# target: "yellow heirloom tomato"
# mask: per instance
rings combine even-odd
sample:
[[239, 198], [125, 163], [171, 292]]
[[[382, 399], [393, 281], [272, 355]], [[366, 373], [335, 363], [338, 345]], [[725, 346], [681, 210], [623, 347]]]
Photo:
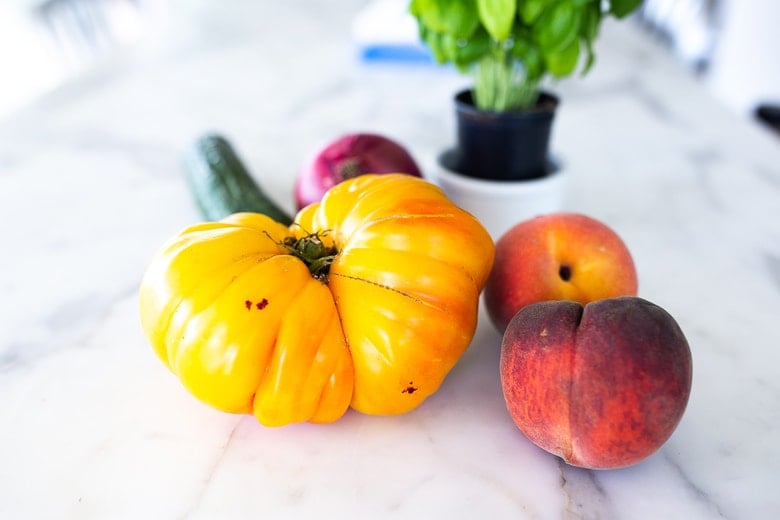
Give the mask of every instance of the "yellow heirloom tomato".
[[484, 227], [473, 217], [453, 204], [439, 188], [421, 179], [399, 174], [360, 176], [332, 187], [322, 200], [301, 210], [289, 228], [256, 213], [239, 213], [222, 220], [189, 227], [165, 244], [150, 264], [140, 287], [141, 324], [157, 354], [193, 395], [222, 411], [253, 414], [261, 424], [274, 426], [303, 421], [333, 422], [350, 407], [367, 414], [385, 415], [409, 412], [434, 393], [471, 342], [477, 323], [479, 296], [493, 262], [494, 244]]

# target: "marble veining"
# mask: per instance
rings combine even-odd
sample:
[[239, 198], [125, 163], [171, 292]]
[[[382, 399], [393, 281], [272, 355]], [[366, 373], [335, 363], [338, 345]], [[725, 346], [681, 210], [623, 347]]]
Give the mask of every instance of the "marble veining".
[[399, 417], [369, 417], [350, 411], [337, 424], [262, 428], [252, 417], [221, 414], [194, 400], [156, 358], [138, 326], [137, 286], [151, 256], [166, 238], [199, 219], [181, 171], [182, 154], [195, 136], [210, 130], [226, 134], [263, 187], [292, 212], [292, 181], [303, 160], [325, 140], [347, 131], [372, 130], [398, 138], [428, 170], [454, 139], [452, 95], [468, 82], [453, 71], [426, 65], [362, 64], [349, 37], [349, 24], [365, 1], [348, 0], [324, 7], [296, 1], [273, 4], [168, 0], [168, 17], [151, 24], [148, 39], [0, 122], [0, 217], [5, 245], [0, 262], [0, 518], [300, 518], [336, 516], [351, 518], [707, 519], [774, 519], [780, 509], [776, 487], [780, 472], [780, 382], [777, 323], [780, 294], [780, 142], [774, 134], [718, 105], [701, 84], [628, 24], [606, 24], [597, 46], [597, 64], [589, 76], [550, 85], [563, 99], [553, 132], [553, 148], [569, 175], [565, 208], [599, 217], [620, 233], [633, 253], [640, 274], [640, 295], [668, 309], [686, 333], [693, 353], [694, 382], [689, 405], [677, 430], [658, 452], [634, 467], [607, 472], [571, 467], [531, 444], [514, 426], [504, 406], [498, 376], [499, 336], [482, 313], [473, 343], [437, 392], [417, 410]]
[[668, 452], [664, 452], [664, 458], [682, 482], [685, 489], [690, 493], [691, 497], [697, 501], [705, 510], [705, 512], [709, 511], [713, 513], [713, 517], [722, 518], [727, 518], [720, 509], [717, 503], [702, 489], [687, 476], [680, 464], [671, 457]]
[[594, 471], [570, 466], [559, 460], [558, 464], [561, 475], [561, 486], [566, 498], [566, 508], [564, 517], [582, 518], [587, 516], [601, 518], [613, 518], [617, 517], [608, 495], [600, 484]]

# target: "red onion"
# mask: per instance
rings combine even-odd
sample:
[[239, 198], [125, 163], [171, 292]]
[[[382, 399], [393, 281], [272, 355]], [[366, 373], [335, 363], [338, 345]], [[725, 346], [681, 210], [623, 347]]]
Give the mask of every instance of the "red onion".
[[345, 180], [368, 173], [382, 174], [391, 173], [402, 173], [422, 178], [421, 171], [407, 150], [400, 144], [382, 135], [366, 133], [356, 133], [342, 136], [326, 145], [302, 168], [296, 180], [294, 192], [296, 206], [300, 209], [311, 203], [320, 201], [327, 190]]

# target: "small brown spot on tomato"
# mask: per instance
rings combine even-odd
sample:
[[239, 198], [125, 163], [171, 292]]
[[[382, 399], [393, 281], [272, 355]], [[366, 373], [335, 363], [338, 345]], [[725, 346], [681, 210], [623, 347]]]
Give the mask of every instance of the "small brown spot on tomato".
[[249, 300], [245, 300], [245, 302], [244, 303], [247, 310], [251, 310], [253, 303], [253, 302]]
[[256, 303], [256, 308], [259, 310], [261, 310], [265, 308], [268, 304], [269, 303], [267, 299], [265, 298], [263, 298], [263, 299]]
[[411, 395], [412, 394], [418, 390], [418, 388], [414, 386], [414, 385], [413, 381], [409, 381], [407, 387], [403, 389], [401, 393], [407, 393]]

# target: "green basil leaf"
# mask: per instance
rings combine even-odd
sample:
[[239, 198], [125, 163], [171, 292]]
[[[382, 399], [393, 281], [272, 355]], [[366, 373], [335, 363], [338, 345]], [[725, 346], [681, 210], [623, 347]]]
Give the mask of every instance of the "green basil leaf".
[[477, 8], [480, 20], [491, 36], [498, 41], [503, 41], [507, 39], [511, 31], [516, 13], [516, 0], [477, 0]]
[[594, 49], [592, 43], [585, 41], [586, 51], [586, 60], [581, 73], [582, 76], [586, 75], [590, 71], [593, 66], [595, 62], [596, 57]]
[[533, 36], [545, 55], [560, 52], [569, 46], [577, 37], [579, 30], [582, 11], [575, 6], [571, 0], [562, 0], [543, 13], [533, 28]]
[[602, 13], [598, 2], [594, 2], [582, 8], [581, 24], [579, 34], [591, 44], [596, 41], [602, 17]]
[[485, 29], [480, 27], [468, 40], [461, 40], [457, 42], [454, 62], [457, 68], [464, 71], [490, 53], [493, 43], [490, 36]]
[[556, 0], [518, 0], [518, 7], [517, 9], [523, 22], [527, 25], [533, 24], [536, 20], [548, 6], [552, 4]]
[[443, 34], [440, 38], [440, 44], [444, 53], [445, 58], [447, 62], [455, 62], [457, 54], [458, 48], [458, 40], [453, 36], [449, 34]]
[[446, 35], [427, 29], [426, 29], [420, 32], [424, 41], [430, 50], [435, 61], [440, 64], [448, 62], [450, 58], [450, 50], [446, 39]]
[[623, 18], [631, 13], [638, 8], [642, 1], [643, 0], [610, 0], [610, 5], [609, 12], [618, 18]]
[[436, 33], [449, 35], [456, 38], [469, 38], [479, 25], [479, 19], [475, 0], [415, 0], [410, 6], [410, 12], [421, 22]]
[[551, 74], [557, 77], [564, 77], [570, 75], [576, 68], [578, 62], [580, 50], [580, 40], [575, 38], [570, 44], [560, 51], [547, 54], [545, 54], [545, 60], [547, 67]]
[[585, 46], [586, 60], [582, 71], [582, 75], [587, 74], [593, 66], [595, 59], [594, 43], [597, 38], [602, 16], [602, 14], [599, 2], [594, 2], [585, 6], [583, 11], [579, 33]]
[[539, 48], [527, 42], [523, 43], [512, 48], [512, 54], [521, 60], [526, 76], [530, 81], [535, 81], [541, 78], [544, 73], [544, 62]]

